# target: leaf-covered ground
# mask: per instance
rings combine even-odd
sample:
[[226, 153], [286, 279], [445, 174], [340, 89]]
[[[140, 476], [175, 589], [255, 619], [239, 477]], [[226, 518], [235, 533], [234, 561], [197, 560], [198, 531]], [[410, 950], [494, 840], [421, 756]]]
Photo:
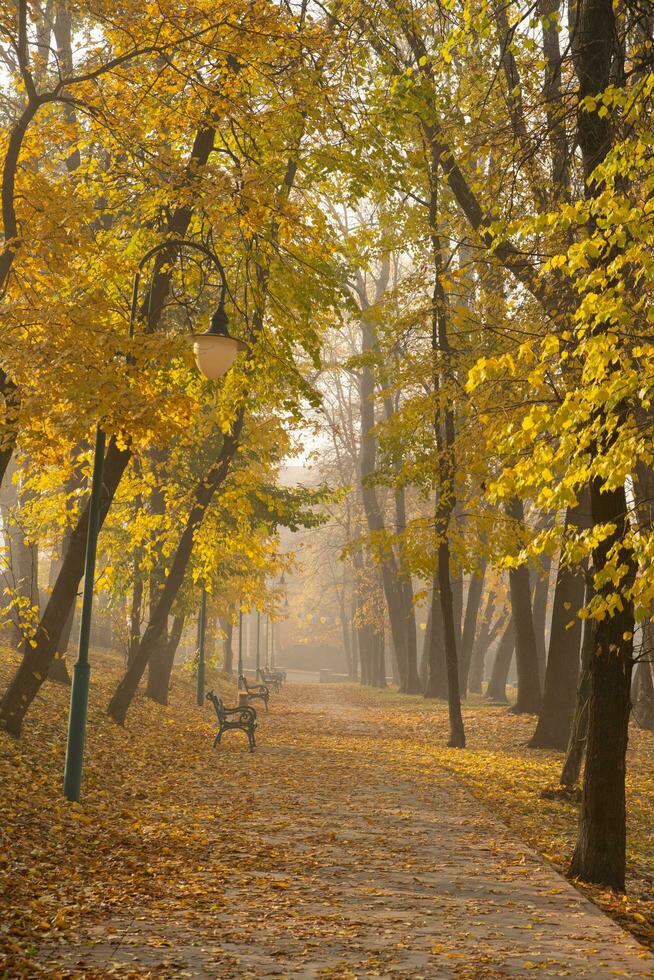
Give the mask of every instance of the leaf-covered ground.
[[[540, 798], [542, 787], [555, 785], [559, 759], [553, 754], [526, 750], [530, 720], [508, 717], [503, 709], [471, 704], [465, 711], [471, 749], [463, 753], [443, 748], [446, 721], [444, 705], [345, 686], [288, 686], [260, 719], [258, 752], [250, 756], [240, 733], [225, 736], [221, 750], [211, 753], [211, 706], [195, 707], [191, 682], [177, 676], [168, 709], [139, 698], [125, 731], [114, 726], [103, 713], [119, 664], [95, 654], [83, 803], [71, 806], [60, 797], [68, 691], [49, 684], [28, 719], [20, 742], [0, 735], [2, 916], [0, 930], [4, 977], [357, 977], [361, 976], [485, 978], [529, 975], [591, 977], [652, 975], [654, 959], [529, 850], [526, 840], [556, 863], [566, 861], [575, 829], [574, 806]], [[625, 900], [595, 894], [645, 939], [652, 877], [652, 738], [637, 732], [632, 739], [630, 789], [630, 896]], [[6, 659], [1, 669], [3, 683], [11, 665]]]

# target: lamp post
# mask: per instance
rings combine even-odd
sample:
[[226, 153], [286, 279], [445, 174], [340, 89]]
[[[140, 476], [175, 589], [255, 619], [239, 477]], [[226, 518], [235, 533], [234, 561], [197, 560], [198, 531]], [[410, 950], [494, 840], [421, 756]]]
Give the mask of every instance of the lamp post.
[[238, 673], [237, 690], [241, 691], [241, 678], [243, 671], [243, 613], [241, 608], [239, 606], [239, 629], [238, 652]]
[[[97, 543], [100, 524], [103, 461], [106, 436], [102, 428], [98, 427], [96, 434], [89, 509], [82, 608], [77, 662], [73, 668], [66, 757], [64, 773], [64, 795], [69, 801], [78, 802], [80, 798], [85, 734], [90, 676], [89, 650]], [[223, 376], [231, 367], [238, 352], [247, 348], [246, 344], [230, 336], [227, 329], [228, 321], [224, 306], [227, 293], [227, 282], [221, 262], [212, 250], [200, 243], [181, 240], [168, 240], [153, 247], [141, 259], [134, 277], [128, 337], [133, 338], [137, 312], [141, 272], [147, 262], [161, 251], [188, 248], [200, 252], [211, 260], [218, 270], [221, 282], [219, 302], [206, 332], [192, 335], [195, 358], [199, 370], [207, 379], [214, 380]]]
[[256, 641], [256, 679], [258, 680], [260, 672], [260, 612], [258, 609], [257, 614]]
[[207, 592], [203, 585], [200, 609], [198, 619], [198, 657], [196, 687], [196, 700], [198, 706], [203, 706], [204, 702], [205, 674], [205, 647], [206, 625]]
[[64, 777], [64, 792], [66, 799], [77, 802], [80, 797], [84, 742], [87, 712], [90, 671], [88, 654], [92, 612], [93, 586], [96, 557], [96, 545], [99, 528], [101, 484], [104, 458], [105, 432], [98, 427], [96, 436], [85, 562], [85, 572], [78, 658], [73, 668], [67, 746]]

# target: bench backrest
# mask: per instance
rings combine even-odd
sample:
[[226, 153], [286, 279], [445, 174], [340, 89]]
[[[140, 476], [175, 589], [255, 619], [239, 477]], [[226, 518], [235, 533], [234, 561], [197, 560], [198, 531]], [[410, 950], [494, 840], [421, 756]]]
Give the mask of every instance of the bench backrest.
[[218, 695], [212, 690], [207, 693], [206, 698], [213, 703], [214, 708], [218, 717], [221, 722], [225, 720], [224, 704]]

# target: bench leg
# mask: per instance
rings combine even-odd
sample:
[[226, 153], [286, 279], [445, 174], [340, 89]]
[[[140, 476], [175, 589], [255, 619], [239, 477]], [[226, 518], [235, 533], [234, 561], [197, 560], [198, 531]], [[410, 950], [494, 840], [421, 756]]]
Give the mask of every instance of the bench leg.
[[254, 752], [256, 745], [255, 739], [254, 730], [250, 728], [247, 730], [247, 734], [249, 743], [250, 751]]
[[263, 698], [264, 702], [266, 712], [268, 712], [268, 697]]
[[212, 748], [214, 749], [220, 744], [221, 740], [222, 733], [222, 729], [220, 729], [217, 733], [214, 739]]

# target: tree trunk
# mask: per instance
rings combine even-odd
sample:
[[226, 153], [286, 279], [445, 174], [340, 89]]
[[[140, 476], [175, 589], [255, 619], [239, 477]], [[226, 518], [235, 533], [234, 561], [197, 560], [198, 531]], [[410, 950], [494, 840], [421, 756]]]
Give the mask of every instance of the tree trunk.
[[423, 692], [426, 692], [428, 684], [429, 678], [430, 650], [432, 618], [432, 605], [430, 601], [425, 628], [423, 632], [423, 640], [419, 671], [419, 676]]
[[549, 593], [549, 583], [551, 567], [551, 558], [544, 554], [541, 558], [541, 568], [537, 574], [533, 595], [533, 619], [537, 656], [540, 688], [543, 689], [546, 671], [547, 655], [545, 631], [546, 627], [547, 605]]
[[450, 582], [450, 560], [448, 539], [446, 535], [440, 542], [438, 554], [438, 575], [444, 631], [448, 697], [448, 713], [450, 729], [449, 747], [465, 748], [465, 742], [458, 677], [458, 663], [452, 589]]
[[634, 707], [634, 720], [640, 729], [654, 732], [654, 681], [652, 667], [652, 653], [650, 652], [647, 660], [643, 660], [638, 664], [635, 674], [633, 703]]
[[143, 578], [136, 562], [135, 562], [131, 604], [130, 613], [130, 630], [127, 660], [128, 667], [132, 662], [134, 655], [140, 641], [141, 619], [141, 615], [144, 587]]
[[58, 649], [52, 662], [48, 674], [48, 680], [67, 686], [71, 686], [71, 679], [67, 667], [65, 656], [69, 646], [72, 629], [75, 617], [75, 603], [73, 603], [66, 621], [64, 625], [58, 645]]
[[[654, 625], [650, 619], [654, 614], [654, 604], [650, 609], [650, 615], [641, 624], [641, 646], [638, 652], [641, 660], [636, 669], [632, 694], [635, 722], [641, 729], [654, 731]], [[637, 461], [635, 468], [634, 491], [635, 511], [640, 526], [644, 534], [648, 534], [654, 522], [654, 467], [642, 461]], [[640, 428], [647, 428], [648, 419], [638, 419]], [[641, 569], [641, 574], [647, 574], [648, 569]]]
[[437, 572], [435, 573], [432, 584], [429, 633], [428, 640], [429, 673], [424, 693], [424, 698], [433, 698], [446, 699], [448, 694], [445, 656], [444, 649], [443, 621]]
[[[73, 603], [61, 635], [56, 654], [50, 666], [48, 674], [48, 680], [67, 687], [71, 687], [71, 680], [66, 661], [66, 655], [69, 646], [75, 614], [75, 603]], [[61, 566], [61, 558], [51, 560], [48, 584], [50, 591], [54, 585]], [[70, 540], [70, 529], [66, 529], [61, 544], [61, 555], [64, 555]], [[69, 481], [77, 485], [79, 481]]]
[[[624, 891], [626, 856], [626, 807], [625, 794], [626, 756], [630, 702], [632, 640], [623, 638], [634, 634], [633, 606], [625, 600], [624, 609], [598, 622], [595, 633], [593, 653], [590, 658], [590, 692], [588, 710], [588, 732], [582, 801], [577, 842], [570, 869], [570, 874], [620, 891]], [[618, 518], [618, 507], [624, 520], [626, 513], [624, 490], [601, 493], [596, 486], [591, 496], [596, 523], [607, 523]], [[606, 497], [613, 498], [613, 507], [605, 501]], [[604, 521], [600, 520], [602, 510], [606, 515]], [[604, 565], [596, 561], [596, 566], [600, 568]]]
[[493, 636], [499, 629], [499, 617], [495, 622], [493, 632], [491, 629], [495, 607], [495, 594], [490, 592], [480, 627], [473, 644], [470, 662], [468, 688], [471, 693], [481, 694], [484, 675], [484, 670], [487, 652], [493, 641]]
[[372, 686], [382, 689], [386, 687], [385, 644], [384, 632], [374, 634], [374, 661], [372, 681]]
[[234, 625], [230, 614], [227, 618], [220, 617], [220, 623], [224, 635], [223, 644], [223, 670], [228, 676], [232, 676], [233, 672], [233, 639]]
[[[20, 604], [12, 602], [9, 614], [10, 635], [9, 644], [18, 650], [25, 642], [32, 624], [32, 610], [39, 607], [38, 564], [38, 545], [27, 540], [24, 522], [21, 518], [23, 506], [23, 492], [15, 478], [17, 467], [14, 457], [8, 469], [6, 484], [3, 489], [3, 513], [5, 537], [8, 546], [10, 575], [7, 586], [12, 599], [16, 599]], [[24, 602], [26, 607], [22, 608]]]
[[349, 625], [347, 618], [345, 603], [346, 589], [347, 587], [346, 574], [347, 567], [343, 561], [341, 585], [341, 590], [338, 594], [339, 610], [343, 648], [345, 656], [348, 676], [351, 681], [356, 681], [356, 675], [352, 647], [352, 639]]
[[[420, 689], [417, 667], [417, 659], [409, 648], [404, 593], [398, 563], [391, 545], [384, 545], [381, 539], [385, 531], [384, 520], [375, 489], [372, 483], [376, 468], [376, 447], [374, 396], [374, 376], [372, 366], [365, 364], [359, 374], [360, 425], [360, 445], [359, 464], [363, 507], [370, 532], [376, 535], [380, 543], [380, 561], [383, 589], [386, 601], [393, 645], [400, 681], [400, 689], [405, 693], [418, 693]], [[374, 319], [370, 317], [368, 301], [364, 288], [359, 287], [359, 296], [361, 307], [362, 353], [374, 351], [376, 345]], [[385, 259], [376, 288], [375, 302], [380, 302], [388, 282], [389, 266]]]
[[[167, 701], [169, 676], [172, 665], [168, 666], [169, 661], [168, 650], [168, 623], [167, 618], [148, 665], [148, 681], [146, 687], [146, 696], [164, 705]], [[149, 593], [149, 614], [151, 619], [161, 595], [165, 578], [162, 535], [156, 532], [153, 543], [154, 563], [150, 574]], [[164, 460], [164, 455], [160, 450], [150, 453], [156, 482], [151, 491], [149, 503], [150, 513], [154, 518], [164, 518], [166, 508], [166, 501], [160, 467]], [[138, 643], [133, 651], [135, 656]]]
[[[407, 674], [409, 686], [414, 689], [408, 693], [416, 693], [422, 689], [418, 677], [418, 660], [413, 585], [410, 571], [406, 562], [405, 546], [402, 536], [406, 530], [406, 497], [404, 487], [395, 492], [396, 531], [400, 539], [398, 550], [398, 569], [406, 634], [406, 644]], [[385, 403], [387, 418], [392, 416], [392, 410], [386, 398]], [[385, 669], [384, 667], [383, 678], [385, 686]]]
[[453, 609], [454, 625], [457, 651], [461, 651], [462, 637], [464, 583], [462, 570], [458, 569], [455, 574], [451, 576], [451, 582], [453, 602]]
[[[624, 890], [626, 853], [626, 823], [625, 780], [633, 648], [634, 612], [632, 600], [622, 597], [622, 608], [612, 607], [597, 625], [590, 665], [590, 694], [588, 712], [588, 733], [583, 792], [577, 840], [570, 871], [584, 880], [619, 890]], [[613, 0], [579, 0], [571, 43], [574, 67], [579, 81], [579, 100], [600, 95], [610, 82], [617, 30]], [[632, 548], [623, 541], [630, 532], [625, 488], [605, 489], [599, 476], [590, 483], [591, 511], [594, 525], [613, 526], [616, 530], [593, 549], [594, 574], [599, 581], [617, 549], [618, 559], [627, 569], [622, 583], [630, 588], [637, 573]], [[577, 115], [577, 137], [583, 163], [586, 197], [591, 200], [604, 191], [603, 182], [592, 180], [596, 167], [604, 161], [612, 146], [613, 136], [611, 113], [600, 114], [597, 108], [580, 110]], [[598, 408], [596, 422], [607, 422], [603, 408]], [[601, 321], [595, 328], [596, 336], [609, 327]], [[614, 584], [610, 581], [601, 589], [611, 593]]]
[[[583, 635], [581, 661], [581, 666], [577, 688], [575, 707], [567, 748], [560, 779], [561, 783], [569, 788], [573, 788], [579, 778], [586, 747], [588, 723], [588, 707], [590, 692], [590, 659], [592, 655], [594, 626], [592, 621], [588, 619], [583, 622]], [[589, 592], [585, 601], [589, 601]]]
[[515, 648], [515, 633], [512, 618], [506, 626], [497, 648], [489, 682], [485, 695], [487, 699], [496, 702], [507, 703], [506, 685], [509, 671]]
[[[571, 728], [576, 705], [582, 635], [582, 622], [578, 614], [585, 602], [586, 583], [585, 579], [586, 569], [563, 566], [559, 563], [556, 581], [544, 693], [539, 720], [529, 746], [536, 748], [566, 749], [569, 743]], [[589, 528], [591, 524], [590, 501], [587, 493], [582, 493], [578, 505], [569, 510], [566, 516], [566, 527], [570, 525], [576, 528]]]
[[479, 575], [475, 574], [471, 575], [468, 590], [461, 645], [460, 670], [459, 674], [462, 698], [467, 695], [469, 675], [479, 609], [481, 601], [485, 571], [485, 561], [483, 561]]
[[243, 419], [243, 410], [241, 409], [234, 424], [233, 433], [225, 436], [220, 457], [196, 486], [194, 492], [194, 501], [164, 583], [160, 598], [135, 654], [133, 661], [118, 685], [108, 707], [108, 713], [119, 725], [124, 723], [128, 710], [150, 658], [155, 651], [166, 625], [171, 608], [182, 584], [191, 554], [195, 534], [217, 489], [222, 486], [227, 476], [239, 442]]
[[156, 652], [157, 660], [157, 670], [149, 672], [146, 696], [160, 704], [167, 705], [172, 671], [176, 652], [182, 635], [185, 617], [183, 613], [174, 617], [173, 624], [169, 637], [162, 652], [160, 647]]
[[[89, 512], [88, 498], [72, 531], [69, 546], [62, 562], [62, 566], [40, 622], [36, 637], [36, 646], [26, 648], [24, 657], [0, 703], [0, 722], [10, 734], [19, 735], [24, 717], [47, 675], [60, 643], [63, 629], [74, 605], [84, 568]], [[119, 449], [115, 440], [112, 436], [104, 461], [103, 482], [100, 506], [100, 528], [103, 523], [118, 485], [131, 455], [129, 449]]]
[[584, 604], [585, 583], [582, 570], [559, 564], [556, 582], [544, 692], [540, 716], [535, 730], [528, 747], [564, 750], [568, 744], [575, 707], [582, 632], [582, 621], [577, 614]]
[[[512, 612], [512, 620], [514, 625], [518, 689], [516, 705], [511, 709], [515, 713], [537, 713], [540, 708], [541, 697], [539, 678], [538, 658], [532, 613], [529, 568], [525, 565], [509, 569], [509, 576]], [[524, 522], [524, 511], [522, 501], [517, 498], [512, 498], [507, 507], [507, 512], [511, 518], [522, 526]]]

